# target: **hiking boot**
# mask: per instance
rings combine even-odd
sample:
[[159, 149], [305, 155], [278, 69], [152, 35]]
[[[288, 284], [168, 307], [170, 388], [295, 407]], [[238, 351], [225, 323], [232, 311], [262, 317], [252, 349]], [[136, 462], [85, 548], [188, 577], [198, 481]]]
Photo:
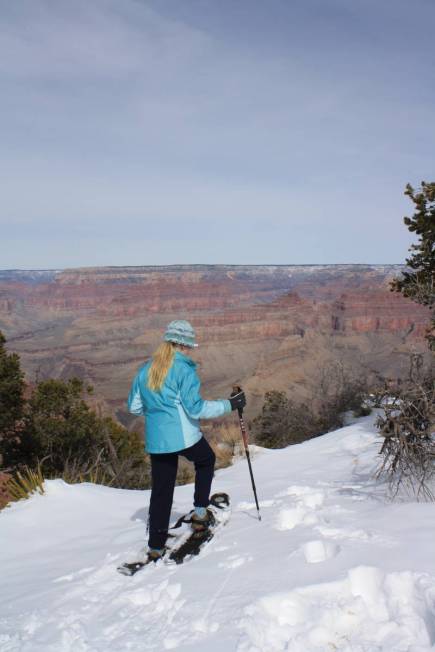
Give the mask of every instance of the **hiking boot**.
[[154, 562], [154, 563], [161, 559], [164, 555], [166, 551], [165, 547], [162, 549], [149, 549], [147, 552], [147, 561], [150, 562]]
[[203, 531], [207, 529], [215, 524], [215, 518], [211, 510], [207, 509], [206, 508], [204, 516], [200, 515], [196, 512], [193, 512], [191, 519], [191, 526], [194, 532], [199, 532]]

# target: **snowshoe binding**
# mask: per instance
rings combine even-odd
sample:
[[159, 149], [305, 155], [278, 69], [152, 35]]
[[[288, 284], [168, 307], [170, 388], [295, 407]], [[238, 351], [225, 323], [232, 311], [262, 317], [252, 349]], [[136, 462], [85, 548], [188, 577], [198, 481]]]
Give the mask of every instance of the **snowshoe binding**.
[[230, 503], [229, 497], [226, 493], [213, 494], [210, 500], [210, 505], [211, 509], [207, 508], [207, 512], [205, 518], [201, 519], [193, 513], [191, 516], [191, 525], [193, 532], [182, 544], [170, 552], [167, 563], [181, 564], [186, 560], [199, 554], [204, 544], [211, 540], [219, 526], [224, 525], [228, 519], [218, 517], [218, 510], [228, 510]]

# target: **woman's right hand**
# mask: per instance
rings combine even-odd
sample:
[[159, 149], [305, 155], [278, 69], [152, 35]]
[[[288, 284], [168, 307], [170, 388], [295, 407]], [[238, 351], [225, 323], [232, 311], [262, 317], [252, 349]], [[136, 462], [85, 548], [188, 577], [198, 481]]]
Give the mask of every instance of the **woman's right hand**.
[[231, 395], [229, 399], [231, 406], [232, 410], [237, 410], [235, 409], [242, 410], [246, 405], [246, 399], [244, 391], [239, 388], [240, 391], [236, 392], [234, 391]]

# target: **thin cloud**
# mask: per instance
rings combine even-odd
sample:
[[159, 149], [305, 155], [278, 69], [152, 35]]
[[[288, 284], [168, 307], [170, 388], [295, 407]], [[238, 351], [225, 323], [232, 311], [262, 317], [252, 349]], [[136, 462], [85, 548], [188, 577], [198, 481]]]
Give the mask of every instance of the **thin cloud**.
[[[384, 262], [402, 260], [409, 240], [405, 232], [390, 243], [391, 224], [398, 224], [408, 205], [401, 195], [405, 182], [428, 178], [434, 166], [435, 127], [431, 116], [435, 93], [430, 83], [435, 56], [430, 26], [435, 18], [435, 6], [419, 0], [410, 15], [408, 2], [383, 3], [335, 0], [257, 3], [249, 2], [200, 2], [81, 0], [76, 1], [21, 0], [13, 3], [0, 0], [2, 19], [0, 26], [0, 112], [2, 189], [0, 267], [28, 266], [34, 237], [50, 239], [56, 233], [57, 267], [65, 256], [71, 266], [70, 237], [74, 233], [76, 265], [95, 263], [83, 241], [104, 224], [107, 261], [122, 264], [118, 243], [122, 237], [126, 252], [130, 243], [123, 229], [131, 228], [131, 248], [136, 250], [135, 238], [152, 239], [154, 263], [167, 262], [168, 234], [186, 223], [192, 236], [183, 242], [184, 262], [196, 262], [199, 258], [221, 256], [221, 262], [238, 262], [227, 242], [229, 233], [244, 232], [252, 262], [290, 262], [296, 257], [321, 262], [341, 259], [369, 262], [375, 251], [366, 238], [354, 238], [361, 223], [375, 230], [384, 246]], [[40, 266], [49, 266], [49, 253], [41, 250]], [[304, 237], [304, 227], [313, 230], [310, 238]], [[207, 242], [200, 228], [213, 235]], [[276, 239], [288, 241], [287, 250]], [[15, 243], [21, 228], [20, 247]]]

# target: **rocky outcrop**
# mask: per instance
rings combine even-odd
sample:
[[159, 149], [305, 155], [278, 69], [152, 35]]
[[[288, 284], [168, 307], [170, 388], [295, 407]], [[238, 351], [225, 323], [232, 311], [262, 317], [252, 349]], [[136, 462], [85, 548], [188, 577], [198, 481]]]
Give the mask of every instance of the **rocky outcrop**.
[[395, 333], [402, 333], [415, 336], [423, 336], [428, 319], [428, 310], [404, 298], [400, 295], [390, 292], [387, 288], [381, 289], [361, 288], [356, 292], [342, 294], [332, 305], [332, 326], [335, 331], [360, 333], [367, 332], [377, 332], [381, 331]]

